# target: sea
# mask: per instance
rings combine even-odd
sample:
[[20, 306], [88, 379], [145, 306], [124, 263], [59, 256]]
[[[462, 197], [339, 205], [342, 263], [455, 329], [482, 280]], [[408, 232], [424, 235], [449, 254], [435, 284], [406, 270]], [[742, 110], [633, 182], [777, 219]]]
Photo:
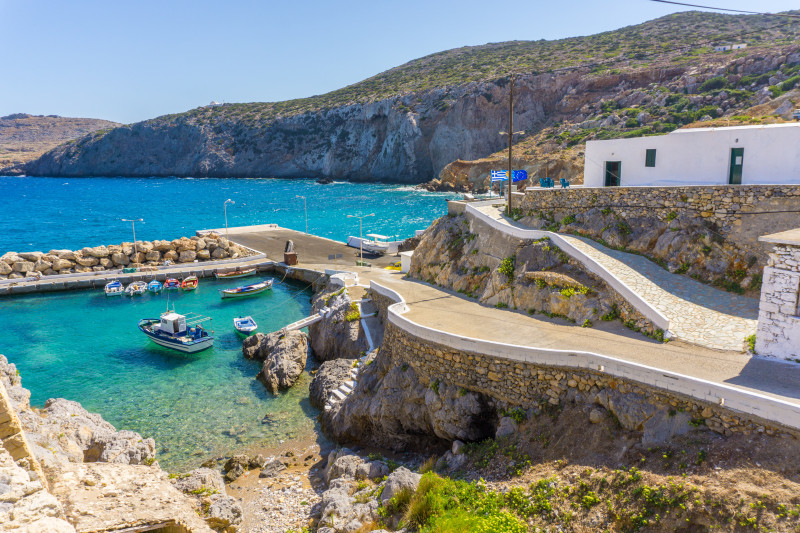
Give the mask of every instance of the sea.
[[[309, 314], [311, 289], [302, 283], [275, 278], [272, 292], [244, 300], [221, 300], [218, 289], [230, 286], [231, 282], [202, 279], [196, 291], [109, 297], [97, 290], [0, 297], [0, 352], [16, 365], [34, 406], [43, 406], [48, 398], [59, 397], [79, 402], [120, 429], [129, 429], [156, 440], [157, 461], [166, 469], [177, 473], [196, 467], [208, 458], [229, 455], [242, 448], [268, 446], [315, 432], [317, 412], [308, 401], [308, 372], [288, 391], [272, 396], [255, 378], [261, 366], [242, 357], [241, 339], [232, 328], [233, 317], [253, 315], [261, 331], [270, 333]], [[131, 223], [121, 219], [143, 219], [135, 224], [136, 240], [170, 239], [193, 235], [197, 229], [224, 228], [226, 214], [229, 227], [271, 223], [305, 232], [306, 212], [309, 233], [342, 241], [359, 232], [358, 219], [346, 215], [366, 216], [362, 230], [399, 238], [409, 237], [446, 213], [446, 199], [453, 197], [394, 184], [317, 183], [313, 180], [153, 178], [48, 178], [0, 177], [0, 253], [79, 248], [133, 240]], [[180, 354], [153, 344], [135, 327], [140, 319], [157, 316], [169, 306], [181, 313], [197, 313], [213, 318], [214, 347], [194, 355]], [[307, 371], [317, 364], [310, 357]]]

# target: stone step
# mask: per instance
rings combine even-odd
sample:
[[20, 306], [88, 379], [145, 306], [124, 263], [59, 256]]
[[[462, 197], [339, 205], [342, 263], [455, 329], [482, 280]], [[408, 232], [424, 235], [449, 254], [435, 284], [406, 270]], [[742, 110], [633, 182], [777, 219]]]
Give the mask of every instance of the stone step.
[[346, 395], [339, 390], [332, 390], [331, 395], [334, 397], [339, 401], [345, 399]]
[[347, 395], [351, 393], [353, 389], [350, 387], [344, 384], [343, 384], [337, 389]]
[[332, 404], [328, 403], [326, 403], [324, 407], [324, 410], [327, 411], [331, 410], [332, 406]]
[[354, 380], [348, 380], [350, 381], [345, 381], [343, 385], [345, 385], [351, 389], [351, 390], [355, 388], [356, 384], [356, 381]]

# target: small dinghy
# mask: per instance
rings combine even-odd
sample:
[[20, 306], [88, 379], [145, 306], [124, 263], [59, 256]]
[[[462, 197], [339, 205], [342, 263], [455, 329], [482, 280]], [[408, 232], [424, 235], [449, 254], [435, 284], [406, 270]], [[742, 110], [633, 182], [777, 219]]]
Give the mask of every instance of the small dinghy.
[[148, 283], [147, 288], [150, 292], [157, 293], [161, 291], [163, 286], [160, 282], [155, 279]]
[[186, 353], [194, 353], [208, 348], [213, 345], [213, 329], [211, 333], [202, 326], [202, 322], [212, 320], [208, 317], [190, 314], [182, 315], [172, 311], [167, 311], [158, 318], [148, 318], [140, 320], [138, 324], [139, 329], [154, 342], [162, 346]]
[[129, 296], [138, 295], [144, 294], [147, 290], [147, 284], [141, 281], [135, 281], [128, 285], [125, 289], [125, 293], [129, 295]]
[[245, 336], [249, 335], [254, 332], [257, 328], [257, 324], [251, 316], [247, 316], [245, 317], [239, 317], [233, 319], [234, 326], [237, 332]]
[[124, 294], [124, 288], [121, 282], [117, 280], [113, 280], [105, 285], [104, 290], [106, 296], [116, 296]]
[[195, 276], [193, 275], [188, 277], [183, 280], [180, 286], [184, 291], [190, 291], [196, 289], [200, 280]]
[[167, 290], [175, 290], [179, 289], [181, 285], [179, 280], [178, 280], [174, 278], [167, 278], [164, 283], [163, 288]]
[[229, 298], [246, 297], [262, 293], [272, 288], [273, 280], [267, 280], [258, 283], [229, 289], [220, 290], [222, 299]]
[[239, 278], [248, 276], [253, 275], [256, 271], [256, 267], [245, 269], [241, 269], [237, 267], [234, 271], [228, 272], [216, 272], [214, 276], [218, 279], [228, 279]]

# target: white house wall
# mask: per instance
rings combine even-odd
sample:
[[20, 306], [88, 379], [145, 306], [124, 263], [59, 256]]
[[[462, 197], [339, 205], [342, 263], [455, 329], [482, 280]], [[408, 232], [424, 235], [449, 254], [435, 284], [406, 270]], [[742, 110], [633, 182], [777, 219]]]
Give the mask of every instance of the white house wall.
[[[606, 161], [621, 161], [621, 186], [728, 185], [732, 148], [744, 148], [742, 176], [742, 184], [800, 184], [800, 124], [792, 124], [754, 127], [708, 128], [679, 130], [666, 135], [586, 142], [585, 155], [584, 186], [604, 187]], [[645, 167], [645, 149], [656, 149], [656, 167]]]

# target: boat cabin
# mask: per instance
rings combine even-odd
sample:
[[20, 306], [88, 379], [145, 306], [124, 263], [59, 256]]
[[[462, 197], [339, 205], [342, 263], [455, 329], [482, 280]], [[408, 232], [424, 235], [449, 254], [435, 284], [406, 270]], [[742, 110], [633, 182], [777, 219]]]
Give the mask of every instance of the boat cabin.
[[380, 243], [380, 241], [386, 241], [390, 238], [388, 236], [384, 236], [379, 234], [371, 233], [365, 235], [370, 238], [374, 241]]
[[159, 329], [162, 331], [172, 335], [184, 332], [186, 331], [186, 316], [171, 312], [162, 314]]

